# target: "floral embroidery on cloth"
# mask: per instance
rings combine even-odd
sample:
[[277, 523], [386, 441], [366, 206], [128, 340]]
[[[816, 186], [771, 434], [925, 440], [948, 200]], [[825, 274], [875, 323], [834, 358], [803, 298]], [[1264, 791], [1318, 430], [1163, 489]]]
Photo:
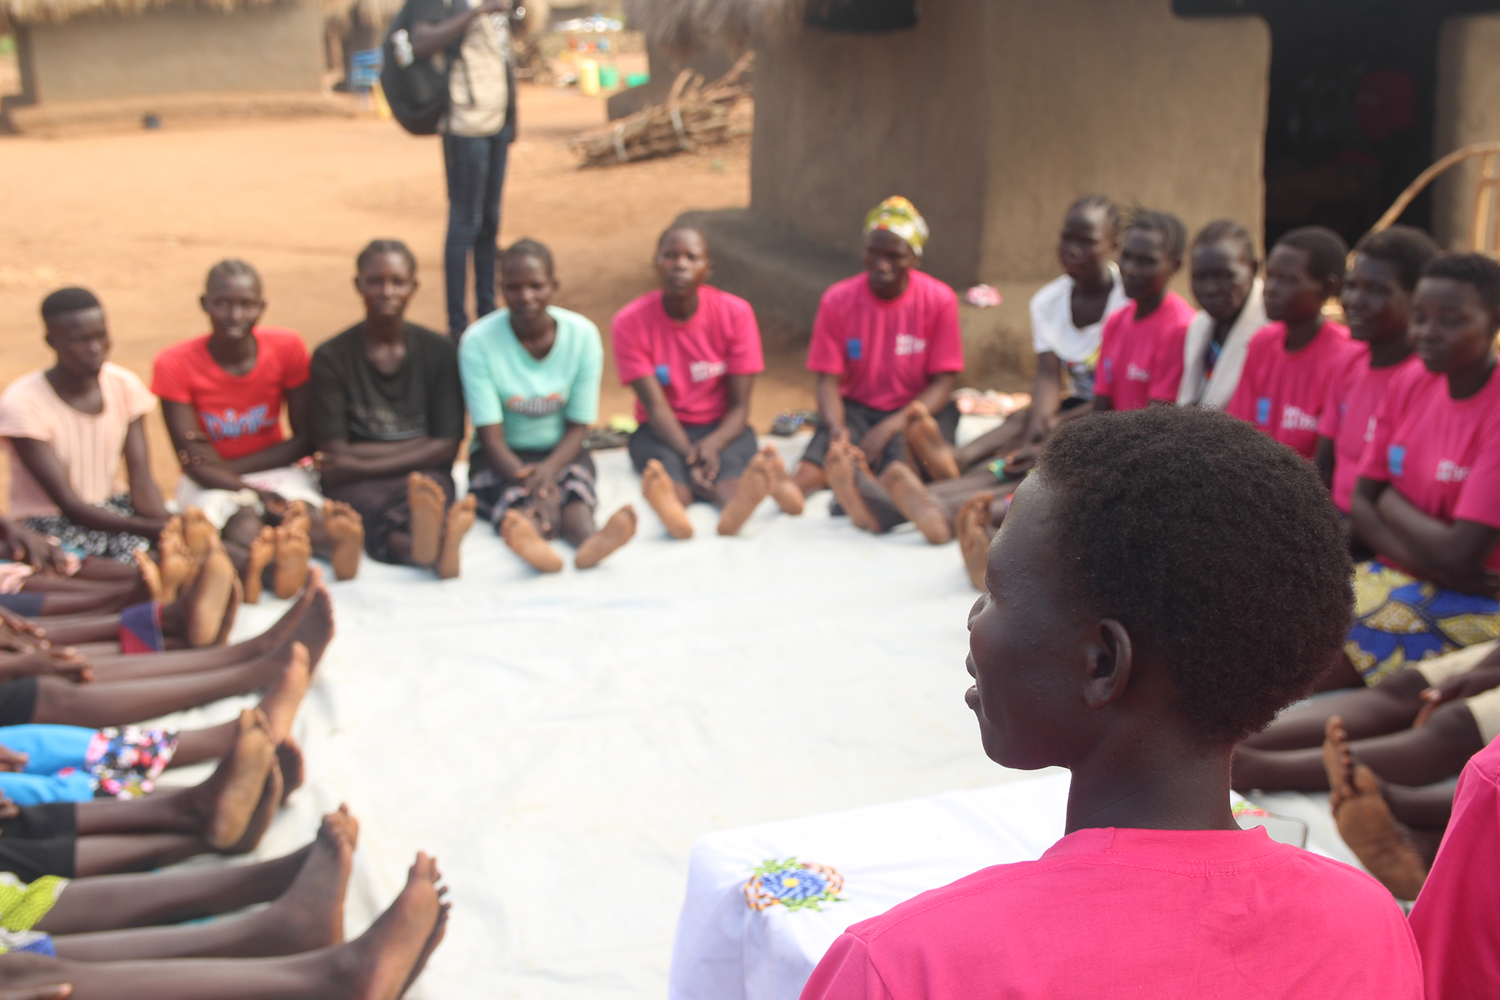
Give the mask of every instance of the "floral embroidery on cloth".
[[29, 952], [50, 957], [57, 957], [50, 935], [32, 930], [50, 911], [70, 881], [56, 876], [45, 876], [29, 884], [20, 882], [14, 874], [0, 872], [0, 954], [15, 952]]
[[149, 729], [128, 726], [101, 729], [93, 736], [85, 756], [85, 769], [93, 781], [96, 795], [121, 799], [140, 798], [153, 790], [154, 782], [171, 762], [178, 744], [178, 732], [175, 728]]
[[791, 911], [803, 909], [822, 910], [820, 904], [844, 901], [838, 894], [843, 888], [843, 876], [832, 867], [813, 863], [801, 862], [794, 857], [781, 860], [769, 859], [752, 869], [752, 876], [743, 887], [748, 906], [759, 911], [775, 905], [780, 905]]

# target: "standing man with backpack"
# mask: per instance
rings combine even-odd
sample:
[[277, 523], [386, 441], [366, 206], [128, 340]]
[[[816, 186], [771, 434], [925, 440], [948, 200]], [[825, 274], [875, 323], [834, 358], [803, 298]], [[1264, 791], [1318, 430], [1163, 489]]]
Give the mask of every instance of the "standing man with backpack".
[[514, 82], [509, 61], [509, 0], [410, 0], [400, 19], [410, 25], [411, 54], [418, 60], [433, 60], [446, 68], [448, 106], [436, 125], [442, 136], [449, 205], [445, 258], [448, 333], [456, 340], [468, 326], [465, 300], [468, 258], [472, 254], [475, 283], [476, 319], [495, 310], [495, 279], [501, 196], [508, 146], [515, 136], [516, 116]]

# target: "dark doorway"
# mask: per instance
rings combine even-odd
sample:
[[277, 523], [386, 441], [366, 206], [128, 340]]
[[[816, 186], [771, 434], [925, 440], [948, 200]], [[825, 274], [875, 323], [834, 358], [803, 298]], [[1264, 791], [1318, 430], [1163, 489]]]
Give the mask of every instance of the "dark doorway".
[[[1352, 244], [1383, 214], [1412, 180], [1432, 162], [1440, 29], [1444, 20], [1454, 14], [1500, 9], [1500, 0], [1174, 0], [1175, 11], [1182, 16], [1258, 14], [1270, 27], [1272, 52], [1265, 152], [1266, 211], [1265, 232], [1267, 246], [1290, 228], [1312, 224], [1329, 226]], [[1400, 222], [1430, 229], [1432, 208], [1429, 189], [1406, 210]]]

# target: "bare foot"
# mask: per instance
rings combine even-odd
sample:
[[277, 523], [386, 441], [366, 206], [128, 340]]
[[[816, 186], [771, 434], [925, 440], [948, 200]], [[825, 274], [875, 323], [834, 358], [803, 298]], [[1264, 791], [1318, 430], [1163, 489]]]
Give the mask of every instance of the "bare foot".
[[249, 559], [242, 576], [244, 586], [245, 602], [249, 604], [258, 604], [264, 585], [264, 571], [272, 562], [276, 556], [277, 538], [276, 529], [265, 525], [249, 545]]
[[987, 528], [991, 519], [990, 512], [994, 494], [986, 491], [975, 494], [963, 503], [955, 517], [955, 528], [967, 573], [975, 589], [981, 592], [986, 590], [985, 576], [988, 552], [991, 538]]
[[298, 604], [303, 608], [303, 612], [290, 631], [288, 641], [302, 644], [307, 649], [310, 669], [315, 671], [335, 631], [335, 624], [332, 600], [318, 567], [310, 569], [308, 586]]
[[214, 541], [218, 540], [219, 534], [200, 509], [189, 506], [183, 516], [183, 535], [188, 551], [195, 562], [201, 564], [211, 550]]
[[319, 832], [301, 869], [284, 894], [256, 918], [264, 924], [253, 937], [252, 950], [241, 952], [245, 958], [296, 954], [340, 944], [344, 941], [343, 908], [358, 835], [358, 823], [343, 805], [339, 810], [324, 816]]
[[312, 551], [308, 533], [298, 522], [283, 524], [275, 529], [275, 569], [273, 579], [274, 592], [278, 599], [289, 599], [301, 590], [307, 578]]
[[445, 518], [442, 545], [436, 564], [436, 573], [439, 579], [456, 578], [460, 573], [460, 551], [462, 540], [475, 522], [477, 501], [473, 494], [469, 494], [451, 506]]
[[331, 562], [336, 580], [342, 581], [354, 578], [357, 574], [362, 556], [365, 533], [361, 517], [352, 507], [345, 503], [328, 500], [324, 504], [324, 526], [332, 542]]
[[717, 530], [720, 535], [732, 536], [737, 534], [765, 497], [770, 493], [771, 477], [764, 454], [757, 454], [751, 461], [739, 482], [734, 495], [722, 511]]
[[693, 529], [685, 507], [677, 496], [673, 483], [658, 459], [650, 459], [642, 473], [642, 493], [648, 503], [658, 515], [671, 537], [681, 540], [692, 537]]
[[902, 514], [916, 525], [930, 544], [944, 544], [952, 540], [952, 531], [941, 509], [914, 471], [902, 461], [890, 462], [877, 481], [889, 493]]
[[228, 855], [243, 855], [255, 850], [276, 816], [285, 798], [284, 782], [277, 761], [273, 759], [271, 767], [263, 784], [260, 798], [251, 814], [243, 835], [233, 846], [219, 852]]
[[770, 493], [783, 512], [793, 516], [802, 514], [805, 506], [805, 498], [802, 491], [787, 472], [785, 465], [774, 445], [767, 444], [760, 454], [766, 456], [766, 466], [771, 482]]
[[218, 640], [234, 592], [237, 574], [232, 563], [215, 536], [211, 546], [192, 585], [179, 599], [178, 603], [185, 606], [185, 639], [189, 645], [196, 648], [212, 645]]
[[332, 953], [327, 996], [350, 1000], [398, 1000], [419, 971], [421, 964], [434, 948], [444, 910], [437, 884], [440, 877], [435, 860], [420, 852], [410, 870], [407, 884], [396, 900], [363, 935]]
[[290, 650], [290, 660], [278, 678], [266, 690], [258, 707], [266, 714], [273, 742], [279, 744], [288, 739], [298, 710], [310, 683], [311, 676], [307, 646], [294, 641]]
[[276, 748], [277, 767], [282, 777], [283, 784], [280, 802], [285, 803], [293, 792], [297, 791], [305, 782], [305, 759], [300, 746], [292, 736], [288, 735]]
[[880, 534], [882, 530], [877, 520], [867, 507], [855, 481], [855, 467], [851, 452], [853, 447], [836, 441], [830, 443], [825, 459], [824, 471], [830, 487], [841, 506], [858, 529]]
[[287, 510], [282, 519], [282, 524], [302, 531], [310, 534], [311, 526], [311, 519], [307, 503], [302, 500], [293, 500], [288, 503]]
[[1427, 866], [1412, 839], [1410, 830], [1394, 818], [1383, 795], [1378, 777], [1367, 767], [1356, 763], [1347, 792], [1335, 807], [1333, 815], [1341, 837], [1372, 875], [1400, 900], [1415, 900], [1427, 876]]
[[176, 532], [164, 530], [159, 539], [159, 547], [160, 561], [159, 565], [162, 590], [160, 600], [165, 603], [169, 603], [177, 599], [182, 588], [187, 584], [192, 568], [192, 559], [182, 535], [180, 519], [173, 519], [178, 521]]
[[579, 546], [575, 558], [575, 566], [579, 569], [591, 568], [628, 542], [634, 535], [637, 525], [637, 516], [632, 506], [627, 503], [612, 515], [601, 530], [592, 535]]
[[152, 600], [158, 602], [162, 601], [162, 582], [160, 570], [156, 562], [152, 560], [145, 550], [138, 550], [132, 554], [138, 570]]
[[563, 567], [562, 560], [555, 551], [541, 536], [532, 519], [512, 508], [505, 513], [500, 526], [500, 533], [506, 544], [527, 563], [540, 572], [551, 573], [560, 571]]
[[434, 480], [418, 472], [412, 472], [408, 478], [408, 500], [411, 511], [411, 559], [414, 564], [420, 566], [433, 566], [439, 557], [446, 504], [444, 492]]
[[1328, 779], [1330, 791], [1330, 806], [1336, 815], [1339, 806], [1343, 800], [1353, 794], [1353, 756], [1348, 744], [1348, 735], [1343, 726], [1341, 716], [1334, 715], [1325, 721], [1325, 740], [1322, 745], [1322, 760]]
[[275, 740], [271, 737], [270, 725], [263, 712], [256, 709], [245, 709], [240, 714], [235, 741], [210, 778], [192, 791], [203, 819], [203, 836], [216, 851], [233, 849], [246, 834], [257, 806], [261, 802], [269, 774], [275, 764]]
[[908, 448], [933, 480], [955, 479], [959, 473], [953, 450], [943, 438], [938, 424], [924, 404], [917, 400], [909, 405], [906, 411], [905, 437]]

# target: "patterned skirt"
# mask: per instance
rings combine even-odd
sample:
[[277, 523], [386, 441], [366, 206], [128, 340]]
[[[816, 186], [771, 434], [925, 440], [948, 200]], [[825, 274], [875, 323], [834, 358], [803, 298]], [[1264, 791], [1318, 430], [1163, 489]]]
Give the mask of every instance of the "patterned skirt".
[[1500, 600], [1447, 590], [1374, 561], [1357, 564], [1353, 581], [1355, 593], [1355, 623], [1346, 639], [1345, 654], [1370, 687], [1411, 664], [1500, 637]]
[[70, 881], [56, 876], [46, 876], [28, 884], [20, 882], [12, 873], [0, 873], [0, 954], [23, 952], [56, 958], [56, 951], [50, 935], [31, 929], [48, 914]]
[[[134, 563], [134, 552], [148, 550], [151, 546], [150, 539], [129, 533], [106, 532], [77, 525], [60, 513], [26, 519], [25, 527], [40, 534], [54, 538], [62, 548], [81, 558], [100, 557], [127, 564]], [[129, 494], [120, 494], [97, 505], [101, 508], [122, 516], [135, 516]]]

